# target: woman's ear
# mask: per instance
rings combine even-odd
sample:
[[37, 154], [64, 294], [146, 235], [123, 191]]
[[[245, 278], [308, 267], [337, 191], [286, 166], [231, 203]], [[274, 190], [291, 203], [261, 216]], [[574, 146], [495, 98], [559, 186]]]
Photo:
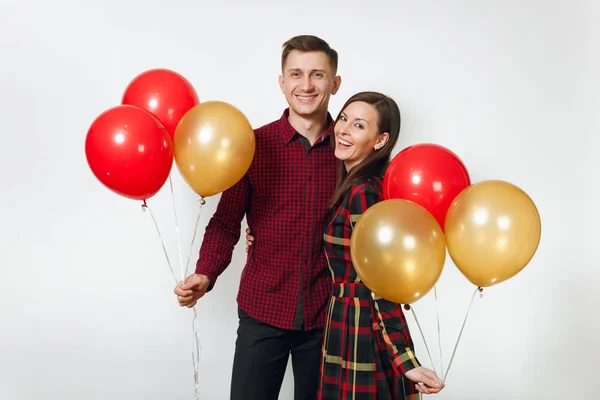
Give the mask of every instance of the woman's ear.
[[389, 138], [389, 134], [387, 132], [380, 134], [374, 146], [374, 150], [378, 150], [380, 149], [388, 142]]

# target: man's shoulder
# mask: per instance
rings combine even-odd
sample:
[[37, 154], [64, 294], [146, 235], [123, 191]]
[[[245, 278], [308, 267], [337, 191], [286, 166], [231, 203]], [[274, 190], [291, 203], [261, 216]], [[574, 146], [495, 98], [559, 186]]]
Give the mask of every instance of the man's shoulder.
[[259, 127], [254, 129], [254, 132], [256, 136], [268, 136], [276, 134], [278, 134], [280, 130], [280, 119], [278, 119], [263, 125]]

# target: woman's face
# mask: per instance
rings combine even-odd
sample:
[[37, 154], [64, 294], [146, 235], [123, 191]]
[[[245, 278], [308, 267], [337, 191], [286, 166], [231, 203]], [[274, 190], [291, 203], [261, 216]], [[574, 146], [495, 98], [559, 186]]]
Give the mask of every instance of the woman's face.
[[389, 133], [380, 133], [378, 125], [379, 117], [378, 113], [375, 107], [365, 102], [357, 101], [348, 105], [341, 113], [340, 117], [336, 123], [334, 129], [336, 143], [335, 152], [335, 157], [343, 161], [348, 171], [362, 161], [368, 154], [380, 148], [388, 141]]

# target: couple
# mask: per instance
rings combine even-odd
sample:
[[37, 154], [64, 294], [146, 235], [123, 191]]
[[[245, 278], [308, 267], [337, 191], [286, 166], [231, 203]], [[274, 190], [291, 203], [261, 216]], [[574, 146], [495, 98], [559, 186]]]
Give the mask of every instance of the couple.
[[328, 111], [329, 100], [339, 89], [342, 79], [337, 75], [338, 55], [326, 42], [315, 36], [304, 35], [291, 38], [283, 46], [279, 84], [289, 106], [279, 119], [256, 130], [256, 150], [253, 162], [243, 179], [223, 193], [217, 208], [206, 229], [195, 272], [174, 289], [181, 306], [193, 307], [200, 298], [213, 289], [218, 277], [230, 263], [234, 247], [241, 235], [241, 222], [246, 215], [249, 228], [248, 256], [237, 299], [239, 319], [231, 385], [231, 400], [269, 400], [278, 398], [290, 353], [293, 367], [295, 400], [334, 399], [417, 399], [420, 393], [438, 393], [444, 386], [435, 373], [419, 365], [414, 353], [412, 340], [401, 306], [376, 296], [361, 282], [352, 265], [349, 248], [353, 225], [365, 210], [382, 199], [382, 179], [400, 131], [400, 113], [396, 102], [381, 93], [362, 92], [350, 97], [334, 121]]

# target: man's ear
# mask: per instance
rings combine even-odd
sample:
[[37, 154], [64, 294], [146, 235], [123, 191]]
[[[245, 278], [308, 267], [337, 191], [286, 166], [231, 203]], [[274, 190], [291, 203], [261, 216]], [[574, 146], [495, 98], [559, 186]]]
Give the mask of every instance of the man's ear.
[[284, 79], [282, 75], [279, 75], [278, 81], [280, 89], [283, 94], [285, 94], [283, 87], [284, 83]]
[[339, 75], [334, 78], [334, 85], [332, 91], [332, 95], [335, 95], [338, 91], [341, 85], [342, 81], [341, 75], [340, 77]]

